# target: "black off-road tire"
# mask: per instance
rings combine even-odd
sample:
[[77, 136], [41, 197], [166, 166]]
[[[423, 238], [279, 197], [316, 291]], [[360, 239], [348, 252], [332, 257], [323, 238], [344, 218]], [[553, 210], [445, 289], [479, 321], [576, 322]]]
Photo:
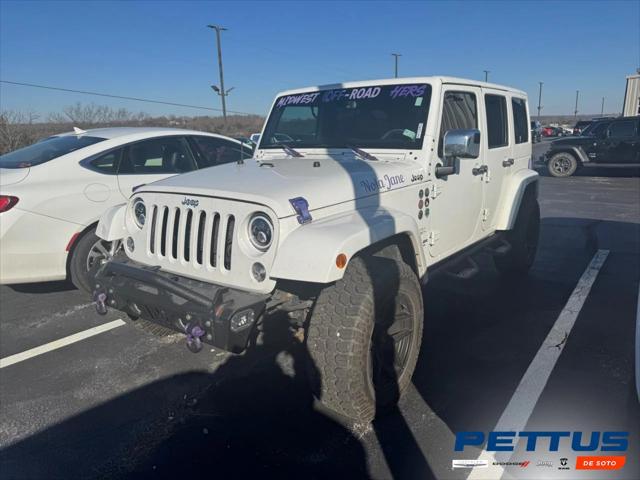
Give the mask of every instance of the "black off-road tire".
[[523, 275], [528, 272], [534, 262], [538, 244], [540, 227], [540, 210], [538, 202], [534, 195], [531, 194], [524, 197], [519, 210], [515, 223], [514, 228], [506, 233], [506, 238], [512, 247], [504, 256], [494, 256], [494, 262], [497, 269], [502, 275], [513, 276]]
[[[375, 256], [354, 257], [350, 262], [343, 278], [321, 292], [314, 307], [308, 326], [307, 343], [310, 359], [308, 370], [312, 387], [317, 398], [323, 408], [341, 417], [360, 422], [369, 422], [379, 413], [395, 405], [408, 386], [415, 368], [421, 344], [424, 312], [421, 287], [415, 272], [400, 259]], [[382, 355], [403, 362], [399, 374], [392, 364], [391, 370], [378, 369], [383, 363], [378, 360]], [[400, 355], [396, 352], [395, 335], [401, 318], [403, 324], [411, 327], [402, 329], [402, 337], [398, 334], [399, 341], [403, 342]], [[388, 377], [392, 381], [374, 383], [374, 372]], [[388, 315], [391, 308], [402, 312], [397, 315]], [[396, 322], [389, 328], [390, 317]], [[390, 357], [388, 339], [392, 343]]]
[[565, 178], [573, 175], [578, 170], [579, 163], [575, 156], [568, 152], [560, 152], [553, 155], [547, 162], [547, 170], [551, 176], [559, 178]]

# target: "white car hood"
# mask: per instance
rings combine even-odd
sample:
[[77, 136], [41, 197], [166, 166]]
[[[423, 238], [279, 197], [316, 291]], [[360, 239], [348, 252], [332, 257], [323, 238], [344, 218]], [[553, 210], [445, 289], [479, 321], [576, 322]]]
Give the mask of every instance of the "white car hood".
[[296, 213], [288, 200], [302, 196], [309, 202], [309, 211], [366, 196], [377, 195], [383, 192], [408, 186], [422, 173], [416, 164], [396, 158], [392, 160], [364, 161], [353, 155], [327, 155], [309, 155], [303, 158], [279, 157], [270, 157], [259, 162], [253, 159], [240, 164], [232, 163], [180, 175], [149, 184], [139, 189], [139, 194], [147, 191], [218, 197], [262, 204], [271, 208], [280, 219]]
[[30, 168], [0, 168], [0, 186], [5, 186], [12, 185], [18, 183], [22, 181], [29, 175]]

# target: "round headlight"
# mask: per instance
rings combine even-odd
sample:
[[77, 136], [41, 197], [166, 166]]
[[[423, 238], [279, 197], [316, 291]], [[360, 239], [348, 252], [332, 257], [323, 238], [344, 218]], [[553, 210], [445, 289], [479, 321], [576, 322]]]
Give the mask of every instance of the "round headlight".
[[146, 207], [142, 199], [138, 198], [138, 199], [134, 200], [133, 207], [133, 213], [134, 219], [136, 223], [139, 228], [143, 228], [146, 218]]
[[250, 221], [248, 227], [249, 238], [254, 247], [262, 251], [266, 251], [271, 245], [273, 238], [273, 226], [270, 219], [266, 214], [258, 213], [253, 216]]

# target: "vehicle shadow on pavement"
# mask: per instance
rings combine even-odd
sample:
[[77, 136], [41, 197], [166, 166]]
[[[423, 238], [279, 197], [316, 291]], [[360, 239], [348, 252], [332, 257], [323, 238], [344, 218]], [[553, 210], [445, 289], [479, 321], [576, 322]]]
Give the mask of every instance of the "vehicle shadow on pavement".
[[78, 289], [69, 281], [53, 281], [51, 282], [43, 282], [23, 284], [15, 284], [9, 285], [7, 286], [16, 292], [22, 293], [33, 294], [54, 293], [70, 291]]
[[262, 476], [284, 478], [368, 478], [365, 449], [353, 432], [315, 409], [313, 396], [307, 380], [308, 352], [283, 320], [266, 322], [258, 344], [242, 355], [232, 356], [213, 373], [195, 372], [160, 380], [118, 397], [47, 429], [0, 451], [0, 470], [5, 478], [50, 478], [119, 477], [183, 478], [188, 475], [251, 478]]

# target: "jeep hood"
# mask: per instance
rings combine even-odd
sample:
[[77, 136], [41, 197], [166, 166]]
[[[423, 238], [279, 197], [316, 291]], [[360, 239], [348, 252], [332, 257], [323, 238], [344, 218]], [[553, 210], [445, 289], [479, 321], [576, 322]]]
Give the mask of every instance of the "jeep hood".
[[146, 185], [137, 192], [163, 192], [191, 196], [219, 197], [263, 204], [272, 209], [280, 219], [296, 213], [288, 200], [303, 196], [308, 202], [310, 211], [367, 196], [378, 195], [383, 192], [411, 185], [413, 175], [420, 175], [419, 166], [397, 158], [393, 160], [365, 161], [347, 154], [332, 155], [308, 155], [302, 158], [274, 157], [259, 162], [254, 159], [247, 160], [242, 164], [232, 163], [179, 175]]

